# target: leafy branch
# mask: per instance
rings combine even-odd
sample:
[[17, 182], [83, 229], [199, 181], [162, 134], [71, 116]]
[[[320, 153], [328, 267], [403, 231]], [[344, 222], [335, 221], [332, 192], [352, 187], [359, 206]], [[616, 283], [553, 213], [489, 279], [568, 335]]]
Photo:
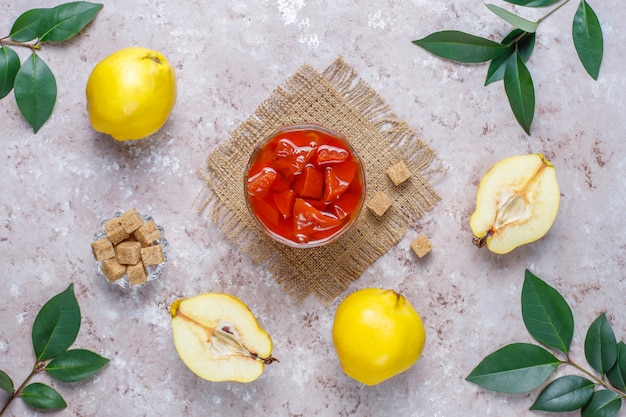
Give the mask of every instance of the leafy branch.
[[538, 345], [527, 343], [512, 343], [501, 348], [484, 358], [465, 379], [490, 390], [508, 393], [523, 393], [537, 388], [549, 379], [559, 366], [567, 365], [576, 369], [581, 375], [567, 375], [555, 379], [543, 388], [530, 409], [554, 412], [581, 410], [582, 417], [598, 416], [613, 417], [617, 415], [626, 396], [626, 344], [618, 341], [604, 312], [589, 326], [584, 343], [584, 355], [592, 370], [587, 370], [570, 358], [570, 348], [574, 331], [574, 319], [570, 307], [559, 292], [526, 269], [521, 299], [523, 321], [528, 331], [535, 340], [550, 350]]
[[[503, 79], [506, 94], [511, 108], [515, 117], [526, 133], [530, 135], [530, 127], [534, 118], [535, 92], [531, 75], [526, 65], [534, 48], [537, 29], [542, 22], [571, 0], [564, 0], [536, 21], [531, 21], [493, 4], [485, 4], [488, 9], [515, 28], [498, 43], [491, 40], [459, 31], [449, 30], [432, 33], [424, 38], [412, 41], [413, 43], [442, 58], [462, 63], [480, 63], [490, 61], [484, 86]], [[598, 79], [603, 53], [603, 36], [599, 21], [594, 11], [586, 0], [581, 0], [573, 18], [572, 27], [572, 38], [576, 52], [584, 68], [594, 80]], [[529, 7], [545, 7], [552, 6], [560, 0], [503, 0], [512, 4]]]
[[32, 340], [36, 358], [32, 371], [20, 386], [16, 390], [12, 380], [6, 372], [0, 370], [0, 389], [12, 394], [0, 411], [1, 417], [15, 398], [20, 397], [30, 406], [40, 409], [59, 409], [66, 408], [67, 404], [58, 392], [49, 386], [38, 382], [30, 383], [31, 379], [40, 373], [45, 372], [56, 380], [67, 383], [81, 381], [97, 373], [109, 360], [91, 351], [82, 349], [69, 349], [76, 339], [80, 327], [81, 315], [79, 306], [74, 294], [74, 288], [72, 283], [66, 290], [58, 294], [45, 303], [35, 318], [32, 331]]
[[[21, 113], [32, 127], [35, 133], [40, 129], [50, 116], [56, 102], [57, 90], [56, 80], [51, 70], [38, 54], [41, 49], [42, 43], [51, 42], [63, 42], [73, 37], [89, 23], [103, 6], [102, 4], [79, 1], [59, 5], [53, 8], [38, 8], [29, 10], [20, 15], [14, 23], [8, 35], [0, 39], [0, 99], [5, 98], [13, 89], [16, 102]], [[30, 56], [22, 64], [14, 47], [22, 47], [29, 48], [31, 52]]]

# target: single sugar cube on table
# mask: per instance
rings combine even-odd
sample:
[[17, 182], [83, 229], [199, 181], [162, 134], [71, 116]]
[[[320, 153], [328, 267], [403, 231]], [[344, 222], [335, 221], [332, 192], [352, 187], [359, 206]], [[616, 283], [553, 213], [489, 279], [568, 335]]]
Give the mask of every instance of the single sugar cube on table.
[[378, 191], [369, 201], [367, 204], [367, 207], [380, 217], [382, 217], [392, 204], [392, 200], [382, 191]]
[[412, 176], [412, 174], [405, 162], [405, 161], [401, 160], [386, 171], [387, 174], [394, 184], [397, 186], [401, 184]]
[[429, 252], [430, 252], [433, 247], [431, 243], [425, 235], [421, 235], [414, 239], [410, 245], [411, 249], [415, 252], [417, 256], [421, 258], [425, 256]]

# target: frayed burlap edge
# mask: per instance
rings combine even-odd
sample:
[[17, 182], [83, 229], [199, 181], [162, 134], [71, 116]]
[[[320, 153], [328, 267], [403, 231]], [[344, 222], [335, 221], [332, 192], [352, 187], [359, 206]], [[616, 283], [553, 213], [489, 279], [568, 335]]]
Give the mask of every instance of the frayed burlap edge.
[[[231, 138], [206, 158], [207, 169], [197, 171], [205, 183], [208, 195], [199, 206], [199, 212], [208, 211], [211, 219], [229, 238], [254, 260], [264, 264], [279, 283], [298, 301], [312, 294], [325, 304], [329, 303], [358, 278], [367, 267], [393, 246], [420, 217], [433, 208], [440, 198], [431, 184], [445, 174], [433, 150], [417, 136], [411, 128], [394, 114], [379, 95], [340, 57], [321, 74], [305, 64], [281, 86], [277, 88], [257, 110], [232, 133]], [[274, 242], [261, 232], [250, 216], [245, 205], [243, 176], [248, 159], [258, 142], [282, 125], [313, 122], [335, 130], [347, 136], [365, 163], [368, 197], [381, 190], [393, 200], [393, 205], [381, 219], [365, 207], [355, 227], [331, 245], [319, 248], [295, 249]], [[403, 159], [413, 174], [411, 178], [399, 186], [395, 186], [386, 175], [386, 168]]]

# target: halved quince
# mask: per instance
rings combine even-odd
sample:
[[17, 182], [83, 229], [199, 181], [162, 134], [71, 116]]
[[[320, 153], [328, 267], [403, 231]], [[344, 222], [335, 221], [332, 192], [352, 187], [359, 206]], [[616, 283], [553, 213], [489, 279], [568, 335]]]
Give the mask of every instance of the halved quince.
[[530, 154], [509, 157], [493, 165], [482, 178], [479, 184], [476, 197], [476, 208], [470, 219], [470, 227], [475, 237], [474, 242], [478, 247], [486, 246], [494, 253], [502, 254], [507, 253], [519, 246], [538, 240], [546, 234], [556, 219], [560, 201], [560, 191], [556, 176], [556, 168], [541, 154]]
[[206, 293], [191, 298], [177, 300], [170, 307], [174, 343], [180, 357], [190, 370], [203, 379], [216, 382], [225, 381], [250, 382], [256, 379], [264, 372], [264, 366], [277, 360], [272, 357], [272, 339], [260, 326], [249, 308], [239, 299], [231, 295], [220, 293]]

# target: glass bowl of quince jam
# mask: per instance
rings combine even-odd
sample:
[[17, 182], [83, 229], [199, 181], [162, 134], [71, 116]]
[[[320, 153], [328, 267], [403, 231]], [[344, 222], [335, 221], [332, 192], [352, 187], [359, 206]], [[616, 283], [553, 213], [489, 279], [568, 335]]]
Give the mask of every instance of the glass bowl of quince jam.
[[244, 180], [247, 206], [251, 214], [265, 233], [277, 241], [292, 247], [304, 248], [322, 246], [330, 243], [346, 232], [355, 222], [363, 206], [366, 185], [364, 165], [344, 135], [315, 124], [301, 124], [283, 127], [273, 132], [256, 147], [248, 163]]

